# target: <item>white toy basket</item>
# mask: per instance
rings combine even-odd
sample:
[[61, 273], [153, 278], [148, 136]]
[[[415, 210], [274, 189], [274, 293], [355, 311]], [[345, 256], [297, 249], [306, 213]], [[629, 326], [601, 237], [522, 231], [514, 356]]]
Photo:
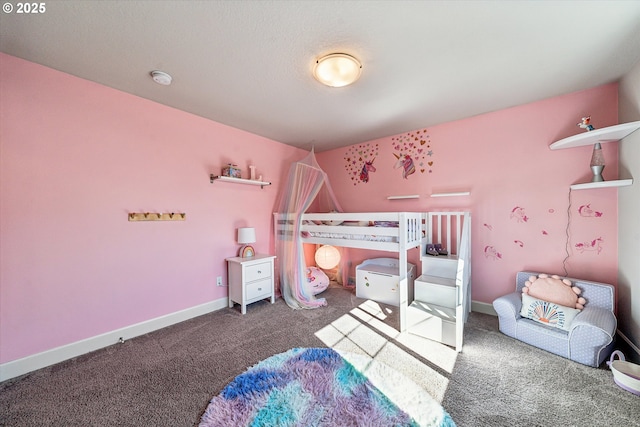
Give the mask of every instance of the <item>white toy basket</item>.
[[[640, 396], [640, 365], [625, 361], [625, 357], [623, 353], [617, 350], [611, 354], [610, 361], [607, 362], [613, 374], [614, 382], [623, 389], [636, 395]], [[617, 355], [620, 360], [614, 360]]]

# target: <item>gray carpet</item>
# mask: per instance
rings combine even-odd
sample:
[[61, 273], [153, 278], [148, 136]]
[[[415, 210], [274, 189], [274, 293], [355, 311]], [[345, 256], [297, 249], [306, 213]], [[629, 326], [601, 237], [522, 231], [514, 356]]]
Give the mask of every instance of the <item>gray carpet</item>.
[[459, 426], [640, 426], [640, 398], [617, 387], [606, 365], [596, 369], [580, 365], [513, 340], [499, 333], [495, 317], [473, 312], [466, 327], [464, 352], [457, 354], [449, 347], [393, 331], [397, 319], [394, 307], [382, 307], [376, 318], [375, 305], [366, 305], [350, 291], [331, 287], [323, 294], [329, 302], [329, 306], [315, 310], [293, 311], [279, 298], [273, 306], [266, 301], [250, 305], [245, 316], [240, 315], [238, 306], [199, 317], [0, 384], [0, 426], [191, 426], [197, 424], [210, 399], [237, 375], [261, 360], [296, 347], [331, 347], [369, 355], [403, 373], [425, 389], [445, 407]]

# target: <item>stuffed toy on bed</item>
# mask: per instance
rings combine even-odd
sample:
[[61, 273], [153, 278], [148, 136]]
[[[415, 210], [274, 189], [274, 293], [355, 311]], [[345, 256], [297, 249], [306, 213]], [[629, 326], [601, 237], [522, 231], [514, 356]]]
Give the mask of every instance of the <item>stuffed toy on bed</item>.
[[571, 281], [565, 278], [561, 278], [557, 275], [539, 274], [537, 277], [532, 275], [525, 283], [525, 285], [522, 289], [523, 294], [527, 294], [534, 298], [572, 308], [582, 310], [586, 302], [585, 298], [579, 297], [581, 291], [578, 287], [572, 286]]

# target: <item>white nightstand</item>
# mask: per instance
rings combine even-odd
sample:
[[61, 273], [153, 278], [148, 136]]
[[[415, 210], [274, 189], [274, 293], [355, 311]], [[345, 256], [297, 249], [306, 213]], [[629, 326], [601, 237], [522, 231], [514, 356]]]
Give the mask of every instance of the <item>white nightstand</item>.
[[241, 304], [241, 313], [245, 314], [247, 305], [270, 297], [272, 305], [275, 301], [274, 286], [274, 261], [276, 257], [271, 255], [254, 255], [256, 256], [246, 258], [236, 257], [227, 258], [228, 269], [229, 305], [230, 309], [236, 303]]

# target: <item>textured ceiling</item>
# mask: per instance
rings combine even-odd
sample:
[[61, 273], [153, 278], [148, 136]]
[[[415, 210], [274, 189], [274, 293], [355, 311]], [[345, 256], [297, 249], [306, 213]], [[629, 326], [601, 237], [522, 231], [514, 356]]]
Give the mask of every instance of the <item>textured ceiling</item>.
[[[44, 14], [0, 13], [0, 51], [291, 145], [321, 151], [409, 131], [616, 81], [640, 59], [640, 1], [269, 1], [46, 1]], [[343, 88], [326, 88], [312, 78], [312, 67], [317, 57], [330, 52], [344, 52], [356, 56], [363, 64], [362, 78], [354, 84]], [[150, 79], [150, 70], [161, 69], [173, 75], [172, 86], [159, 86]]]

